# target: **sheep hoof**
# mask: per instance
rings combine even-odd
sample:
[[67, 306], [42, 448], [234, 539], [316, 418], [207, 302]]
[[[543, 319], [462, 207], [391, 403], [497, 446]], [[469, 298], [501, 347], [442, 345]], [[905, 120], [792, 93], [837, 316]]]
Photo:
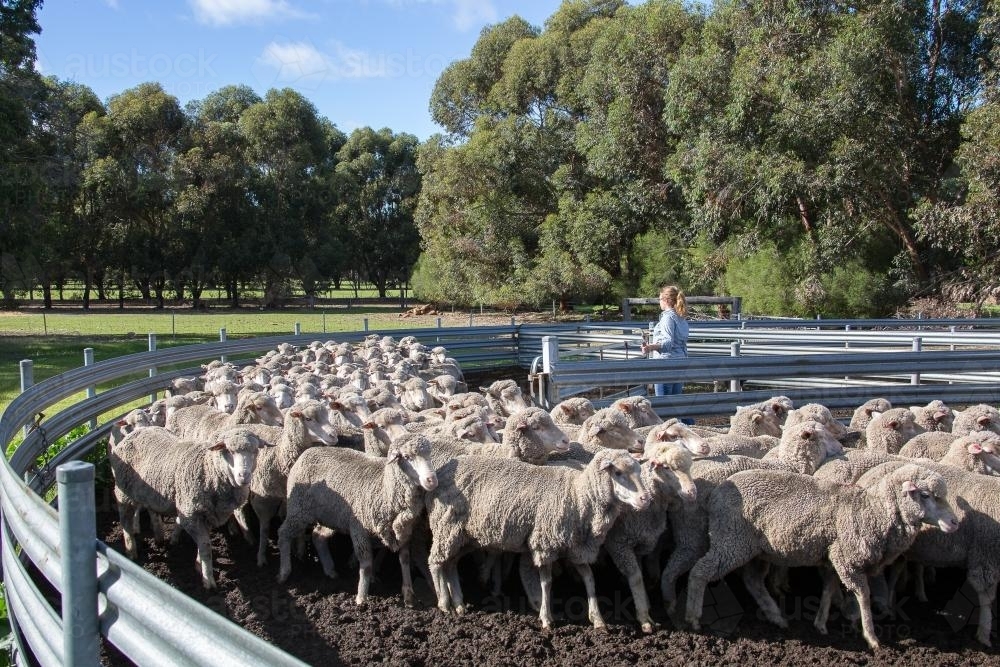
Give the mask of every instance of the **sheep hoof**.
[[984, 631], [978, 631], [976, 636], [977, 640], [982, 644], [987, 647], [991, 647], [992, 645], [990, 637], [990, 632], [988, 628]]
[[461, 616], [466, 614], [467, 610], [467, 609], [466, 605], [462, 604], [461, 605], [457, 605], [454, 610], [456, 615]]
[[826, 635], [829, 633], [825, 624], [815, 624], [815, 629], [822, 635]]
[[654, 624], [650, 622], [641, 624], [641, 628], [642, 632], [648, 634], [652, 633], [654, 628]]
[[415, 594], [411, 591], [405, 591], [403, 594], [403, 598], [404, 606], [411, 609], [415, 607]]
[[363, 607], [367, 605], [367, 600], [366, 598], [361, 596], [357, 596], [355, 601], [357, 606], [359, 607]]

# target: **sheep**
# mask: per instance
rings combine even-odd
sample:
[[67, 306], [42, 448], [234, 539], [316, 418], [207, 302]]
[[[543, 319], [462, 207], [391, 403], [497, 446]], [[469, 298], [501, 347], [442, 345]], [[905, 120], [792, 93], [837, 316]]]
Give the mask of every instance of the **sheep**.
[[239, 395], [239, 400], [232, 414], [228, 414], [206, 405], [196, 405], [179, 409], [168, 418], [166, 427], [181, 437], [196, 440], [210, 440], [215, 433], [236, 425], [254, 423], [281, 424], [283, 417], [270, 395], [264, 392], [244, 392]]
[[392, 441], [410, 433], [405, 427], [407, 420], [407, 415], [405, 411], [395, 408], [382, 408], [373, 412], [370, 418], [363, 424], [364, 432], [364, 452], [370, 455], [382, 457], [387, 456], [389, 447]]
[[940, 459], [939, 463], [954, 466], [977, 474], [990, 475], [1000, 475], [1000, 437], [991, 432], [976, 432], [959, 438], [952, 442], [948, 452]]
[[[887, 551], [915, 541], [922, 523], [937, 526], [942, 533], [954, 533], [960, 525], [945, 497], [948, 490], [944, 476], [912, 463], [886, 473], [881, 480], [865, 488], [835, 484], [803, 475], [779, 471], [747, 471], [734, 474], [715, 489], [709, 502], [710, 549], [690, 571], [686, 618], [693, 628], [698, 629], [705, 586], [758, 557], [765, 563], [744, 569], [744, 582], [769, 621], [785, 628], [787, 623], [763, 582], [769, 562], [793, 566], [821, 565], [828, 561], [841, 582], [857, 598], [865, 640], [872, 649], [880, 647], [873, 623], [867, 573], [880, 570], [886, 563]], [[814, 624], [819, 632], [826, 635], [826, 620], [833, 591], [833, 575], [827, 571], [820, 606]]]
[[205, 391], [211, 394], [214, 398], [215, 406], [221, 411], [227, 413], [232, 413], [237, 405], [239, 386], [230, 380], [217, 379], [205, 383]]
[[710, 454], [710, 448], [703, 438], [678, 419], [672, 418], [664, 422], [648, 427], [641, 427], [635, 432], [641, 437], [645, 431], [644, 455], [648, 455], [654, 445], [660, 443], [670, 443], [680, 445], [694, 455], [704, 456]]
[[422, 432], [433, 440], [440, 435], [479, 444], [494, 444], [501, 441], [494, 436], [489, 419], [480, 407], [473, 406], [452, 414], [449, 418], [439, 422], [428, 422], [412, 424], [408, 429], [417, 432]]
[[606, 627], [597, 604], [593, 574], [590, 568], [609, 530], [626, 504], [640, 511], [649, 505], [650, 495], [643, 483], [639, 463], [626, 452], [601, 449], [582, 472], [562, 467], [535, 466], [519, 461], [472, 456], [454, 458], [440, 469], [441, 487], [427, 496], [429, 521], [433, 538], [429, 563], [440, 611], [465, 614], [465, 607], [457, 571], [457, 561], [463, 551], [473, 546], [500, 552], [526, 552], [539, 572], [541, 583], [540, 621], [544, 629], [552, 627], [551, 596], [551, 565], [557, 558], [566, 557], [573, 563], [584, 582], [587, 593], [589, 617], [595, 628]]
[[411, 377], [406, 379], [402, 386], [402, 392], [399, 397], [402, 406], [410, 410], [419, 411], [434, 407], [435, 403], [433, 398], [428, 391], [426, 381], [418, 377]]
[[810, 403], [793, 410], [789, 411], [783, 425], [786, 428], [805, 421], [815, 421], [824, 425], [830, 433], [834, 435], [838, 440], [849, 433], [847, 428], [835, 418], [827, 407], [816, 403]]
[[145, 410], [149, 414], [150, 424], [151, 425], [164, 427], [165, 425], [166, 418], [168, 411], [167, 403], [168, 399], [164, 398], [153, 401]]
[[789, 412], [794, 409], [794, 404], [787, 396], [775, 396], [764, 401], [754, 404], [737, 408], [737, 412], [746, 409], [759, 409], [764, 411], [775, 417], [779, 425], [783, 425], [786, 421]]
[[622, 398], [614, 401], [610, 407], [620, 410], [624, 413], [628, 421], [630, 427], [634, 429], [645, 426], [652, 426], [663, 422], [663, 419], [659, 417], [653, 409], [651, 404], [647, 398], [640, 396], [631, 396]]
[[123, 417], [115, 421], [114, 425], [108, 433], [109, 439], [109, 448], [113, 448], [127, 435], [138, 428], [153, 426], [153, 422], [148, 412], [143, 409], [140, 408], [132, 410]]
[[274, 400], [277, 407], [281, 410], [285, 410], [291, 407], [295, 401], [295, 391], [289, 384], [274, 384], [267, 390]]
[[450, 375], [446, 374], [440, 374], [434, 375], [426, 379], [428, 391], [435, 400], [443, 406], [449, 398], [457, 393], [464, 393], [468, 390], [464, 382], [460, 382]]
[[762, 435], [780, 438], [781, 434], [781, 423], [774, 413], [763, 408], [752, 406], [738, 408], [734, 415], [730, 415], [730, 425], [728, 429], [718, 427], [706, 426], [692, 427], [696, 432], [706, 438], [716, 437], [720, 435], [726, 435], [755, 438]]
[[903, 408], [894, 408], [877, 415], [867, 425], [865, 433], [866, 448], [891, 454], [898, 454], [906, 442], [923, 432], [922, 428], [918, 426], [914, 415], [910, 410]]
[[748, 470], [780, 470], [807, 475], [817, 470], [826, 458], [829, 442], [835, 439], [819, 422], [806, 422], [787, 429], [773, 458], [758, 459], [737, 455], [724, 455], [695, 460], [690, 472], [698, 490], [697, 502], [670, 510], [671, 532], [675, 545], [661, 574], [661, 594], [671, 612], [676, 603], [676, 580], [691, 568], [697, 560], [707, 552], [709, 545], [708, 522], [708, 502], [715, 488], [725, 479], [736, 472]]
[[[292, 408], [285, 416], [283, 427], [260, 425], [243, 426], [267, 444], [272, 446], [261, 453], [251, 481], [250, 505], [258, 518], [259, 534], [257, 561], [258, 566], [266, 565], [266, 549], [271, 521], [285, 501], [287, 477], [292, 466], [299, 456], [309, 448], [318, 445], [334, 446], [338, 441], [338, 432], [330, 420], [329, 411], [324, 403], [319, 401], [309, 401]], [[241, 510], [236, 516], [241, 528], [247, 533], [247, 524]]]
[[886, 398], [875, 398], [867, 401], [854, 410], [849, 426], [853, 430], [860, 431], [864, 431], [872, 419], [877, 415], [892, 409], [891, 403]]
[[914, 413], [917, 424], [927, 431], [934, 431], [951, 432], [955, 417], [951, 408], [939, 400], [933, 400], [925, 406], [911, 406], [909, 409]]
[[[966, 582], [977, 592], [979, 611], [976, 639], [983, 644], [991, 647], [992, 608], [1000, 575], [1000, 554], [996, 547], [1000, 539], [1000, 481], [991, 476], [976, 474], [940, 463], [920, 461], [920, 465], [940, 475], [947, 485], [947, 496], [957, 507], [958, 528], [953, 532], [921, 531], [905, 554], [908, 561], [926, 566], [966, 568]], [[907, 464], [898, 462], [889, 462], [870, 471], [859, 480], [859, 484], [867, 483], [871, 477]], [[927, 598], [918, 578], [916, 596], [919, 601], [926, 602]]]
[[953, 441], [959, 437], [975, 432], [992, 432], [1000, 435], [1000, 414], [996, 409], [984, 404], [978, 404], [956, 413], [951, 433], [935, 431], [917, 434], [906, 444], [904, 455], [915, 458], [927, 458], [938, 460], [945, 454]]
[[513, 379], [496, 380], [488, 387], [481, 387], [480, 389], [495, 412], [502, 417], [508, 417], [531, 406], [530, 400], [525, 398], [520, 388]]
[[507, 420], [502, 433], [501, 442], [494, 444], [473, 444], [440, 434], [431, 435], [437, 460], [444, 462], [445, 458], [463, 455], [474, 455], [515, 459], [538, 465], [544, 465], [553, 454], [560, 455], [569, 452], [571, 444], [560, 428], [553, 422], [551, 416], [542, 408], [528, 408]]
[[376, 387], [368, 390], [362, 393], [362, 397], [368, 402], [369, 410], [373, 412], [383, 408], [394, 408], [401, 409], [402, 406], [398, 399], [392, 391], [385, 388], [380, 388]]
[[889, 461], [907, 461], [906, 457], [872, 449], [856, 449], [852, 450], [846, 450], [840, 455], [828, 457], [812, 475], [818, 479], [844, 484], [854, 484], [864, 473], [873, 468]]
[[[279, 530], [278, 539], [280, 557], [279, 582], [286, 582], [291, 570], [291, 541], [316, 522], [330, 530], [349, 533], [360, 566], [358, 588], [355, 601], [358, 606], [366, 605], [372, 572], [372, 551], [370, 534], [375, 535], [386, 547], [398, 553], [402, 576], [402, 591], [405, 606], [413, 606], [414, 600], [409, 558], [409, 543], [414, 525], [424, 509], [424, 492], [434, 491], [438, 483], [437, 474], [430, 465], [431, 442], [420, 434], [408, 434], [390, 445], [386, 459], [378, 458], [343, 448], [312, 448], [303, 453], [291, 468], [287, 484], [287, 515]], [[337, 576], [328, 551], [324, 544], [318, 548], [327, 576]]]
[[614, 408], [605, 408], [598, 411], [579, 427], [563, 425], [562, 430], [569, 436], [571, 443], [570, 458], [587, 463], [599, 448], [619, 449], [640, 452], [644, 449], [644, 440], [629, 426], [628, 419], [622, 411]]
[[556, 405], [550, 410], [550, 414], [553, 418], [556, 424], [581, 425], [585, 420], [596, 412], [596, 409], [591, 401], [584, 397], [570, 397], [562, 401]]
[[648, 460], [642, 468], [643, 481], [651, 494], [651, 503], [643, 510], [625, 509], [607, 535], [604, 547], [617, 567], [629, 584], [636, 609], [636, 613], [643, 632], [653, 632], [653, 622], [649, 613], [649, 603], [638, 558], [655, 552], [661, 536], [667, 528], [667, 508], [679, 499], [686, 503], [694, 503], [697, 498], [697, 489], [690, 475], [692, 460], [690, 452], [682, 446], [665, 443], [656, 443], [648, 446], [643, 456]]
[[136, 512], [141, 508], [160, 515], [176, 514], [176, 528], [171, 539], [176, 542], [182, 529], [191, 536], [197, 545], [203, 586], [207, 589], [215, 589], [209, 530], [227, 521], [247, 500], [259, 450], [268, 445], [243, 427], [227, 431], [217, 440], [200, 441], [182, 440], [165, 428], [150, 427], [134, 431], [108, 454], [114, 476], [116, 497], [126, 550], [131, 558], [137, 559], [135, 524]]

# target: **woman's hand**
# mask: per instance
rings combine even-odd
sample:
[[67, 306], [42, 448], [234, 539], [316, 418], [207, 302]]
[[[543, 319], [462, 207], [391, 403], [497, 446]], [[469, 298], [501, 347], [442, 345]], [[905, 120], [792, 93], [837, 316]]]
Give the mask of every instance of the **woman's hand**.
[[643, 343], [641, 346], [641, 350], [644, 355], [651, 351], [659, 351], [661, 345], [654, 343]]

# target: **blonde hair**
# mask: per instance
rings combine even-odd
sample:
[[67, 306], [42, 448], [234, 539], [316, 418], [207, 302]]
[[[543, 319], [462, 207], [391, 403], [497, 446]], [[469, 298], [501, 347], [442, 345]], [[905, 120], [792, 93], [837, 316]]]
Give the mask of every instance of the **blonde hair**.
[[680, 317], [687, 317], [687, 304], [684, 292], [674, 285], [661, 287], [660, 296], [664, 298], [669, 306], [673, 308]]

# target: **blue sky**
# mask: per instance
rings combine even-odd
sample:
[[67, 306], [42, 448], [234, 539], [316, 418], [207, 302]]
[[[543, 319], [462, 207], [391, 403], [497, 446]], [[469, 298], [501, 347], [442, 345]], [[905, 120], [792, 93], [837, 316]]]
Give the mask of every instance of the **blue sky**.
[[183, 104], [230, 84], [248, 84], [261, 95], [271, 88], [291, 87], [299, 91], [346, 134], [363, 125], [411, 133], [423, 140], [441, 129], [431, 120], [427, 105], [437, 76], [451, 62], [468, 57], [481, 29], [515, 14], [540, 27], [558, 8], [561, 0], [46, 0], [37, 15], [42, 31], [36, 38], [39, 71], [90, 86], [102, 100], [146, 81], [158, 81]]

